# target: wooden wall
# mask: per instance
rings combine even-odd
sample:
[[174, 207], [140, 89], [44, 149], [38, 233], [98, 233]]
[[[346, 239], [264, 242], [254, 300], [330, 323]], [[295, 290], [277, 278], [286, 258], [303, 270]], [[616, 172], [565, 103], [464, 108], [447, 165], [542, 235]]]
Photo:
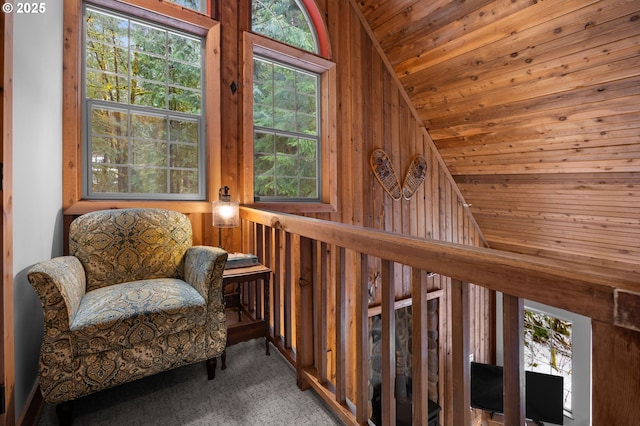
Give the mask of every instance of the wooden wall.
[[[336, 212], [314, 215], [318, 218], [416, 236], [478, 246], [484, 245], [483, 237], [468, 210], [451, 176], [442, 162], [433, 144], [398, 85], [396, 77], [389, 72], [351, 3], [343, 0], [317, 0], [317, 4], [327, 24], [331, 45], [331, 60], [337, 64], [338, 136], [338, 207]], [[242, 89], [233, 95], [228, 86], [234, 81], [241, 82], [241, 30], [248, 27], [247, 14], [248, 2], [221, 0], [218, 5], [222, 27], [222, 125], [223, 157], [222, 182], [234, 188], [241, 188]], [[369, 156], [374, 148], [382, 148], [389, 154], [397, 172], [403, 176], [414, 155], [421, 154], [428, 160], [428, 171], [424, 184], [410, 201], [393, 201], [378, 184], [369, 168]], [[490, 328], [492, 303], [488, 291], [474, 288], [471, 293], [475, 332], [471, 333], [476, 359], [489, 359], [493, 350]], [[410, 292], [409, 269], [396, 268], [396, 299], [406, 298]], [[370, 284], [373, 288], [374, 305], [380, 303], [380, 288], [376, 284], [381, 271], [379, 261], [372, 261], [369, 270]], [[239, 249], [242, 238], [240, 228], [224, 234], [225, 247]], [[429, 279], [430, 290], [444, 289], [446, 295], [451, 279], [436, 276]], [[217, 242], [217, 233], [204, 220], [205, 241]], [[443, 350], [446, 355], [449, 345], [445, 333]]]
[[383, 49], [465, 197], [491, 248], [635, 271], [640, 271], [640, 191], [640, 54], [640, 2], [609, 0], [484, 0], [465, 2], [450, 0], [381, 0], [356, 2]]

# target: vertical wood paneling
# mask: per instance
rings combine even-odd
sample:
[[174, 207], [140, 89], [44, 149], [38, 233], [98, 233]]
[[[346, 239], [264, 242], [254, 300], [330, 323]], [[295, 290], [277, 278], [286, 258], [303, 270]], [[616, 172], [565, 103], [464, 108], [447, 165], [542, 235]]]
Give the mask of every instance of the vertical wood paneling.
[[0, 125], [2, 141], [2, 148], [0, 152], [0, 160], [3, 164], [2, 189], [0, 193], [2, 200], [2, 227], [0, 240], [2, 249], [3, 259], [0, 301], [2, 305], [2, 319], [0, 320], [3, 336], [0, 346], [0, 371], [1, 383], [6, 391], [5, 400], [7, 401], [4, 414], [0, 416], [0, 423], [10, 425], [15, 421], [16, 414], [15, 399], [15, 384], [14, 313], [14, 295], [13, 240], [14, 236], [13, 227], [13, 127], [13, 55], [14, 51], [13, 42], [13, 34], [14, 22], [13, 15], [5, 12], [0, 18], [0, 49], [2, 53], [2, 65], [0, 82], [2, 94], [1, 106], [2, 114]]
[[[220, 16], [220, 21], [225, 23], [221, 27], [221, 57], [220, 98], [221, 105], [217, 106], [225, 115], [220, 121], [222, 135], [220, 153], [225, 160], [220, 162], [220, 186], [230, 186], [230, 191], [234, 200], [240, 200], [242, 186], [240, 168], [242, 157], [240, 140], [242, 133], [242, 86], [235, 94], [229, 89], [232, 82], [240, 83], [241, 62], [240, 42], [242, 31], [247, 29], [248, 17], [241, 19], [239, 18], [247, 13], [246, 2], [234, 2], [220, 1], [218, 5]], [[227, 231], [223, 247], [230, 251], [239, 251], [240, 235], [239, 230], [232, 230]], [[211, 188], [210, 192], [217, 194], [218, 188]], [[215, 110], [207, 113], [215, 113]], [[218, 199], [215, 195], [213, 199]]]

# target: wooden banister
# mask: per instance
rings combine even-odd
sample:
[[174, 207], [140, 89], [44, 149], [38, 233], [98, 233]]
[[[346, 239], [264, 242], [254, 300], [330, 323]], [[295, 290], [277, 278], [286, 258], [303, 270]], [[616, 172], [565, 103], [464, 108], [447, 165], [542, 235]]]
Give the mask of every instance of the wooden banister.
[[[316, 219], [240, 207], [242, 219], [265, 225], [294, 234], [342, 247], [423, 270], [433, 272], [465, 282], [469, 282], [500, 292], [567, 310], [610, 324], [614, 324], [614, 291], [617, 289], [640, 293], [640, 282], [635, 274], [607, 269], [583, 271], [576, 268], [573, 264], [484, 248], [474, 247], [434, 240], [429, 240]], [[630, 313], [627, 317], [637, 317]]]
[[[381, 316], [380, 364], [381, 380], [381, 423], [387, 425], [396, 425], [396, 392], [404, 379], [396, 381], [397, 364], [395, 311], [400, 306], [412, 306], [412, 384], [413, 424], [427, 424], [429, 389], [428, 300], [438, 299], [438, 330], [444, 332], [448, 354], [439, 347], [438, 354], [447, 358], [446, 371], [440, 373], [436, 394], [442, 407], [441, 424], [470, 425], [473, 421], [470, 406], [470, 328], [477, 315], [473, 316], [470, 301], [482, 288], [503, 292], [505, 422], [516, 425], [524, 422], [524, 373], [522, 369], [522, 300], [527, 299], [590, 317], [594, 325], [594, 377], [604, 383], [605, 359], [611, 354], [599, 344], [610, 334], [622, 336], [626, 341], [618, 344], [640, 364], [640, 356], [630, 349], [640, 343], [640, 284], [636, 274], [628, 270], [619, 271], [590, 266], [576, 267], [572, 264], [495, 250], [414, 237], [305, 217], [240, 207], [243, 224], [243, 249], [253, 250], [274, 272], [272, 297], [271, 340], [296, 368], [298, 383], [301, 389], [312, 387], [347, 425], [367, 425], [371, 416], [370, 391], [370, 324], [372, 311]], [[616, 379], [632, 390], [623, 394], [597, 393], [599, 400], [593, 414], [594, 419], [628, 419], [640, 414], [640, 409], [627, 409], [640, 391], [637, 376], [618, 372]], [[396, 285], [408, 278], [411, 285], [410, 295], [396, 301]], [[376, 308], [370, 308], [370, 292], [378, 283], [382, 301]], [[441, 287], [429, 287], [430, 273], [447, 278], [440, 281]], [[625, 408], [620, 415], [616, 410], [621, 399]], [[610, 380], [605, 386], [609, 389], [616, 384]]]

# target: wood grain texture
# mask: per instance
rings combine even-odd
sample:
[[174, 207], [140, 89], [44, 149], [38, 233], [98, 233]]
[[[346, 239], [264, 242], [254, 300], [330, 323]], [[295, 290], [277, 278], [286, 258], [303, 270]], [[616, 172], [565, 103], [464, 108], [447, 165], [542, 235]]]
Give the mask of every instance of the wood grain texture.
[[504, 294], [503, 299], [503, 319], [504, 351], [504, 374], [503, 378], [504, 388], [504, 424], [509, 425], [525, 425], [525, 383], [524, 360], [524, 300], [510, 295]]
[[451, 282], [450, 300], [452, 324], [451, 328], [452, 354], [452, 403], [452, 424], [456, 426], [462, 426], [471, 424], [470, 384], [471, 380], [469, 356], [470, 352], [470, 315], [469, 284], [453, 278]]
[[[2, 147], [0, 151], [0, 160], [3, 164], [0, 196], [2, 200], [2, 228], [0, 235], [2, 247], [3, 263], [1, 273], [2, 290], [0, 294], [0, 302], [2, 309], [0, 322], [3, 336], [0, 346], [0, 382], [6, 391], [5, 400], [5, 411], [0, 417], [0, 424], [12, 425], [16, 419], [15, 393], [16, 381], [15, 372], [14, 321], [14, 238], [13, 225], [14, 221], [13, 206], [14, 189], [13, 178], [13, 116], [13, 102], [14, 98], [13, 81], [14, 72], [13, 61], [14, 47], [13, 43], [14, 25], [13, 15], [4, 12], [0, 18], [0, 49], [2, 53], [1, 77], [0, 79], [2, 98], [1, 102], [2, 116], [0, 127], [2, 140]], [[18, 420], [24, 420], [18, 412]]]
[[[637, 270], [640, 257], [640, 217], [637, 176], [640, 171], [640, 60], [637, 49], [640, 38], [640, 4], [636, 1], [598, 0], [507, 1], [503, 0], [464, 2], [452, 0], [390, 0], [352, 2], [360, 11], [380, 47], [452, 175], [489, 245], [498, 249], [574, 261], [583, 264], [616, 262], [620, 268]], [[625, 174], [630, 178], [615, 183], [609, 178]], [[594, 181], [589, 187], [580, 182], [587, 179]], [[510, 184], [517, 177], [519, 185]]]
[[592, 347], [592, 378], [594, 385], [592, 389], [592, 425], [635, 424], [640, 424], [640, 406], [637, 399], [640, 394], [640, 332], [626, 329], [594, 320], [592, 324], [592, 332], [593, 340], [598, 343]]

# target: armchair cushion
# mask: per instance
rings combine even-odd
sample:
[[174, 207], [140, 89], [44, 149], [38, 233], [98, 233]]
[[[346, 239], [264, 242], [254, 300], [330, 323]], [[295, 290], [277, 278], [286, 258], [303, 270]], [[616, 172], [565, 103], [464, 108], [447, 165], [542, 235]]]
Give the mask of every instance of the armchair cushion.
[[182, 280], [167, 278], [124, 283], [101, 288], [90, 292], [83, 298], [71, 326], [71, 334], [77, 354], [88, 354], [104, 351], [116, 345], [126, 348], [163, 336], [203, 326], [206, 318], [206, 303], [203, 297], [191, 286]]

